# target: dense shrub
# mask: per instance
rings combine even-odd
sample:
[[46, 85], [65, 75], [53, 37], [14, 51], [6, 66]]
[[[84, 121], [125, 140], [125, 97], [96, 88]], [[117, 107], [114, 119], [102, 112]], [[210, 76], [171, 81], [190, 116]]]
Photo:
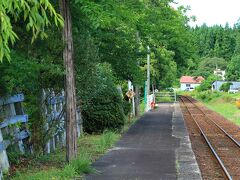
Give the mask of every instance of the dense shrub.
[[130, 113], [131, 109], [131, 102], [130, 104], [128, 100], [126, 101], [125, 99], [123, 102], [123, 106], [124, 114], [126, 115]]
[[228, 83], [223, 83], [219, 89], [221, 91], [228, 92], [230, 88], [230, 86], [233, 84], [230, 82], [226, 82]]
[[203, 91], [199, 92], [197, 91], [193, 93], [193, 96], [196, 98], [205, 102], [211, 101], [211, 100], [221, 96], [221, 93], [220, 93], [216, 91], [211, 92], [213, 91]]
[[204, 91], [211, 90], [212, 86], [212, 83], [220, 78], [214, 75], [211, 75], [201, 83], [202, 84], [195, 89], [200, 92], [200, 91]]
[[122, 107], [122, 102], [121, 98], [118, 94], [118, 92], [110, 88], [107, 89], [98, 96], [95, 97], [91, 99], [91, 101], [84, 105], [83, 108], [82, 115], [83, 113], [83, 127], [85, 131], [86, 132], [90, 133], [95, 132], [101, 132], [105, 130], [106, 129], [120, 129], [124, 124], [124, 115]]
[[[114, 85], [113, 78], [111, 75], [110, 66], [105, 64], [106, 65], [97, 65], [95, 71], [91, 78], [92, 82], [87, 84], [87, 89], [91, 89], [91, 91], [83, 91], [84, 93], [82, 105], [83, 125], [84, 131], [88, 133], [92, 133], [96, 132], [97, 133], [102, 132], [107, 129], [116, 130], [120, 130], [124, 124], [125, 118], [123, 107], [123, 101], [121, 96]], [[96, 86], [97, 83], [97, 88]]]

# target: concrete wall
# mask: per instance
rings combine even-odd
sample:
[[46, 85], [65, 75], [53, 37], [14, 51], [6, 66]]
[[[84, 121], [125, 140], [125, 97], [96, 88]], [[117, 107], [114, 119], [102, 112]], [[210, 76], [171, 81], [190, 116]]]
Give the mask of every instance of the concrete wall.
[[236, 89], [240, 88], [240, 82], [232, 81], [215, 81], [212, 85], [212, 90], [219, 91], [220, 91], [219, 88], [220, 88], [222, 84], [229, 82], [231, 82], [233, 85], [230, 86], [230, 91], [232, 89]]

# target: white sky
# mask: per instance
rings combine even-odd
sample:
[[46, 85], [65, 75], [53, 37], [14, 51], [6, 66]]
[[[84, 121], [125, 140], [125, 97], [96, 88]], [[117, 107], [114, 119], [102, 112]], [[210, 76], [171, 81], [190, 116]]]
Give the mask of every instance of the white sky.
[[240, 16], [240, 0], [175, 0], [176, 3], [177, 1], [179, 5], [183, 5], [185, 6], [190, 5], [191, 9], [187, 14], [191, 16], [191, 15], [195, 15], [197, 19], [198, 20], [194, 23], [189, 23], [192, 25], [201, 25], [205, 22], [208, 26], [211, 26], [216, 24], [220, 24], [224, 26], [227, 21], [231, 27], [235, 23], [236, 23]]

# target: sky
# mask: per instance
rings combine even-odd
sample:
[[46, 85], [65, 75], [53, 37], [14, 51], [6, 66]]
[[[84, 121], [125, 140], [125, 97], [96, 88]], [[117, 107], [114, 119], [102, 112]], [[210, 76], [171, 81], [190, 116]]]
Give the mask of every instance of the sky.
[[190, 23], [190, 25], [194, 26], [195, 25], [201, 25], [205, 22], [208, 26], [212, 26], [216, 24], [225, 26], [226, 22], [228, 22], [230, 26], [233, 26], [237, 21], [240, 17], [240, 0], [175, 0], [179, 5], [183, 5], [185, 6], [189, 5], [192, 9], [186, 14], [190, 16], [195, 15], [197, 19], [198, 20], [194, 23]]

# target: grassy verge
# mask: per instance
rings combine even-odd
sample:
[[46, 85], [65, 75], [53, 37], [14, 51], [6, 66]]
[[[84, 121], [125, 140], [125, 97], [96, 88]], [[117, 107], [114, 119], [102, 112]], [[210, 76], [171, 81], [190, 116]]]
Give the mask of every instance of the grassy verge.
[[240, 97], [240, 95], [238, 94], [227, 94], [229, 95], [224, 94], [224, 95], [212, 100], [208, 102], [205, 102], [205, 105], [212, 110], [217, 112], [226, 118], [230, 120], [235, 123], [235, 124], [240, 125], [240, 109], [237, 108], [235, 104], [235, 99], [239, 97]]
[[217, 112], [226, 118], [238, 125], [240, 125], [240, 109], [237, 108], [235, 104], [237, 98], [240, 98], [240, 94], [238, 93], [234, 94], [230, 94], [222, 92], [213, 92], [209, 91], [207, 92], [192, 92], [190, 95], [199, 100], [204, 104], [210, 109]]
[[74, 179], [74, 178], [78, 179], [82, 179], [86, 173], [94, 172], [94, 169], [92, 169], [91, 164], [102, 155], [109, 149], [113, 147], [116, 141], [120, 139], [122, 133], [129, 129], [129, 128], [138, 118], [134, 118], [128, 123], [124, 127], [122, 132], [118, 133], [107, 131], [102, 134], [98, 135], [84, 135], [79, 139], [78, 144], [78, 158], [69, 164], [65, 163], [65, 149], [60, 149], [55, 152], [50, 154], [32, 158], [28, 158], [25, 163], [20, 163], [20, 166], [16, 167], [15, 173], [10, 176], [6, 176], [6, 179], [21, 180], [40, 180], [44, 179], [45, 180]]
[[65, 151], [64, 149], [56, 151], [56, 152], [51, 154], [32, 159], [28, 164], [28, 167], [23, 167], [19, 169], [11, 179], [26, 180], [40, 180], [45, 179], [43, 180], [64, 179], [81, 178], [85, 173], [89, 173], [95, 171], [91, 167], [91, 163], [97, 159], [100, 156], [105, 153], [107, 149], [111, 148], [114, 144], [120, 137], [120, 134], [108, 131], [107, 131], [100, 135], [85, 135], [80, 138], [78, 144], [78, 158], [69, 164], [65, 164]]

